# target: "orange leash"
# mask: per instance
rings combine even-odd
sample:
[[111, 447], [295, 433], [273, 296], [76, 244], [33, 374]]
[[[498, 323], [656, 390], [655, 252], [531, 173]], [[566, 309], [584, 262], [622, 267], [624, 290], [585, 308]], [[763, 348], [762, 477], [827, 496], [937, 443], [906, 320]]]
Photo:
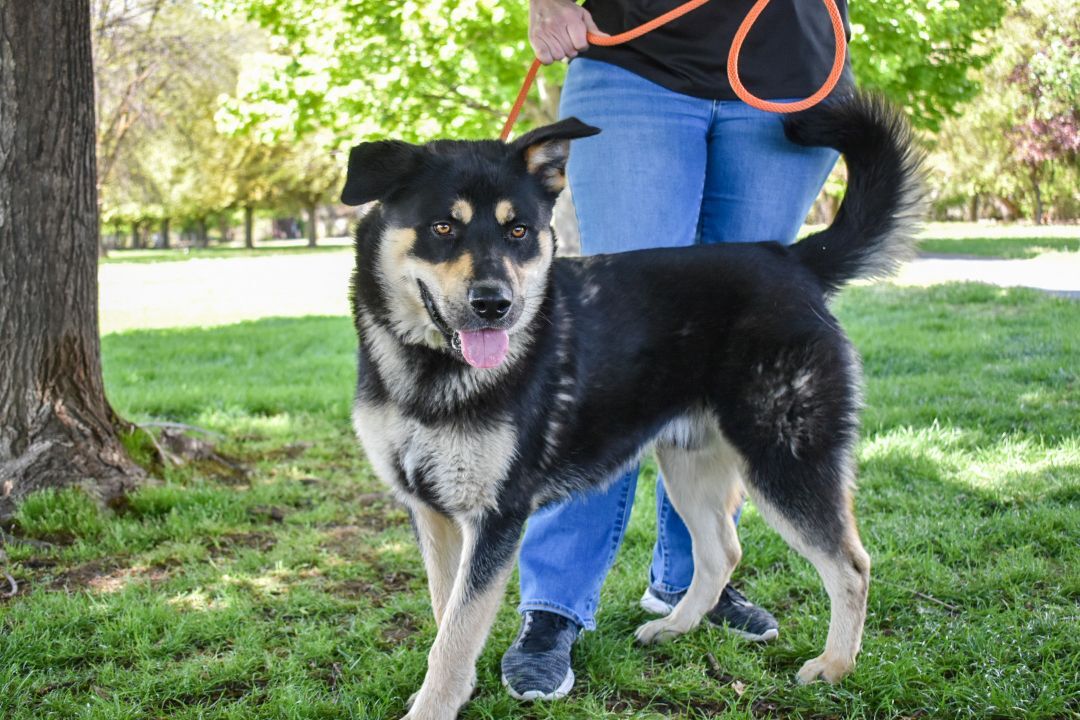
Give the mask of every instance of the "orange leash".
[[[824, 84], [812, 95], [804, 100], [782, 103], [761, 100], [749, 92], [742, 84], [738, 75], [738, 60], [744, 40], [761, 13], [771, 0], [757, 0], [737, 30], [729, 52], [727, 68], [729, 82], [737, 97], [750, 106], [769, 112], [788, 113], [807, 109], [821, 102], [834, 88], [842, 73], [846, 54], [846, 40], [841, 16], [834, 0], [823, 0], [832, 21], [835, 40], [835, 53], [833, 66]], [[641, 25], [613, 36], [599, 36], [592, 33], [587, 33], [587, 40], [591, 45], [604, 46], [615, 46], [640, 37], [704, 5], [710, 0], [689, 0], [683, 4]], [[534, 60], [529, 68], [524, 81], [500, 134], [500, 139], [506, 141], [520, 113], [541, 64], [539, 60]]]

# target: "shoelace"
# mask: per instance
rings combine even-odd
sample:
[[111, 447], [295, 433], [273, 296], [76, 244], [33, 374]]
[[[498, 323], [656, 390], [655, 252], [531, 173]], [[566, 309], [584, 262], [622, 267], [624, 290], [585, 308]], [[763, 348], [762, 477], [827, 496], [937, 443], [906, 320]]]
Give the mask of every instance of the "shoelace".
[[722, 595], [726, 596], [729, 601], [733, 604], [745, 607], [753, 606], [738, 590], [737, 590], [729, 584], [724, 589]]
[[571, 623], [568, 619], [554, 613], [529, 611], [525, 613], [524, 624], [518, 643], [521, 648], [527, 652], [540, 652], [552, 649], [559, 635]]

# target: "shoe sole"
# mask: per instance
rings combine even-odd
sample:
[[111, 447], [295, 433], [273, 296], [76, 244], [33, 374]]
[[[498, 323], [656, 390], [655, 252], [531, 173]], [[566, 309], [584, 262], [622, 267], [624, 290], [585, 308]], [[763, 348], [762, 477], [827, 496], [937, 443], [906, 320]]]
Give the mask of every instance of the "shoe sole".
[[501, 678], [502, 683], [512, 698], [521, 701], [544, 701], [557, 700], [566, 696], [573, 688], [575, 681], [575, 676], [572, 669], [568, 669], [567, 674], [558, 688], [551, 693], [547, 693], [537, 690], [531, 690], [519, 693], [512, 688], [504, 674]]
[[[743, 639], [754, 642], [767, 642], [778, 638], [778, 629], [772, 628], [760, 634], [751, 633], [731, 626], [727, 624], [714, 622], [706, 616], [707, 620], [714, 626], [722, 629]], [[639, 603], [641, 608], [654, 615], [668, 615], [673, 611], [674, 607], [646, 590]]]

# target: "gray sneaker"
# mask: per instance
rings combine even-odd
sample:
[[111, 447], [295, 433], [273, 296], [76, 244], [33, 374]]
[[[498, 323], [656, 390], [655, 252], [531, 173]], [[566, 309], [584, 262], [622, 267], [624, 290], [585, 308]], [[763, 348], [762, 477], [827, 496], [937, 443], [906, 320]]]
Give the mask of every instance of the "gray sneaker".
[[[705, 616], [713, 624], [748, 640], [758, 642], [765, 642], [775, 639], [778, 635], [778, 622], [769, 612], [751, 603], [729, 583], [722, 591], [718, 603]], [[661, 615], [669, 614], [685, 593], [668, 593], [649, 587], [639, 602], [641, 607], [651, 613]]]
[[524, 612], [521, 628], [515, 641], [501, 658], [502, 681], [511, 696], [519, 700], [554, 700], [566, 696], [573, 687], [575, 679], [571, 666], [571, 648], [582, 630], [574, 621], [552, 612], [535, 610]]

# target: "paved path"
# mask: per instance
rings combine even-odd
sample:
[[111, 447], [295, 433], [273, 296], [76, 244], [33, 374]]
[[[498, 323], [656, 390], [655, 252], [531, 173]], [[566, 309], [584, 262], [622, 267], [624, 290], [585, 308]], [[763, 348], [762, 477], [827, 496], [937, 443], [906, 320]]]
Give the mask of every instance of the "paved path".
[[[273, 316], [348, 315], [348, 284], [352, 266], [350, 251], [228, 259], [206, 259], [148, 264], [106, 264], [100, 270], [102, 331], [106, 333], [135, 328], [218, 325]], [[941, 256], [920, 258], [908, 264], [894, 281], [901, 284], [921, 286], [952, 281], [979, 281], [998, 285], [1033, 287], [1080, 298], [1080, 253], [1049, 253], [1025, 260], [976, 259]]]
[[100, 314], [103, 333], [133, 328], [151, 328], [219, 325], [273, 316], [348, 315], [348, 286], [353, 263], [352, 253], [345, 251], [228, 259], [208, 259], [142, 264], [108, 264], [100, 266]]
[[964, 281], [982, 282], [1005, 287], [1030, 287], [1080, 299], [1080, 252], [1050, 252], [1027, 259], [1014, 259], [978, 258], [938, 255], [923, 256], [906, 265], [894, 280], [898, 284], [923, 286], [947, 282]]

